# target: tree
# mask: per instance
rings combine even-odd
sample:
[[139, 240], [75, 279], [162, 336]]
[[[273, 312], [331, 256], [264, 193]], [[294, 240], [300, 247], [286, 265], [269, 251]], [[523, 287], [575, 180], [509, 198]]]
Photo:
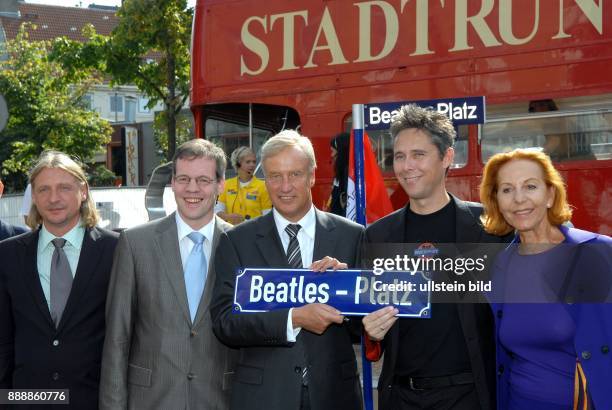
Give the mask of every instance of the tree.
[[[154, 137], [155, 143], [159, 150], [163, 155], [162, 162], [166, 162], [166, 154], [168, 151], [168, 135], [166, 131], [167, 120], [166, 119], [166, 112], [162, 112], [155, 116], [153, 125], [154, 131]], [[193, 126], [191, 119], [186, 115], [181, 113], [177, 115], [175, 121], [176, 125], [175, 129], [176, 147], [194, 137], [192, 132]]]
[[90, 41], [81, 44], [64, 38], [56, 41], [54, 57], [62, 61], [65, 67], [88, 68], [97, 68], [110, 76], [110, 85], [127, 84], [135, 84], [149, 99], [148, 108], [152, 108], [159, 102], [163, 103], [167, 145], [167, 159], [170, 160], [174, 154], [177, 138], [177, 117], [184, 106], [189, 94], [191, 25], [194, 11], [187, 7], [187, 0], [124, 0], [122, 7], [118, 11], [119, 23], [109, 37], [95, 34], [91, 29], [86, 34]]
[[83, 107], [83, 98], [92, 84], [100, 80], [89, 70], [64, 70], [60, 64], [47, 58], [51, 43], [44, 41], [29, 41], [29, 31], [37, 28], [32, 25], [23, 23], [16, 38], [6, 43], [7, 60], [0, 62], [0, 91], [5, 97], [9, 110], [9, 118], [7, 126], [0, 134], [0, 157], [3, 178], [12, 190], [24, 189], [27, 173], [38, 156], [44, 149], [56, 149], [76, 157], [85, 163], [92, 163], [95, 154], [101, 152], [110, 139], [112, 130], [109, 124], [96, 113]]
[[118, 12], [120, 20], [111, 37], [111, 52], [107, 61], [107, 69], [115, 81], [126, 84], [133, 83], [150, 99], [149, 108], [160, 102], [164, 103], [168, 145], [167, 159], [172, 159], [176, 146], [176, 118], [189, 96], [191, 27], [194, 10], [187, 8], [187, 0], [125, 0]]

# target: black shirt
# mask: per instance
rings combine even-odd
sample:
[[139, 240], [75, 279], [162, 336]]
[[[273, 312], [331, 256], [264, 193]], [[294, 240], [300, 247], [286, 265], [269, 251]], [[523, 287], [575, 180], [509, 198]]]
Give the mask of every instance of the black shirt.
[[[414, 319], [408, 318], [399, 320], [400, 346], [396, 370], [396, 375], [418, 377], [435, 377], [471, 371], [469, 356], [457, 310], [457, 306], [452, 304], [433, 303], [431, 311], [431, 319]], [[424, 215], [417, 214], [408, 209], [404, 237], [409, 249], [418, 247], [425, 243], [427, 247], [434, 247], [438, 244], [455, 242], [455, 202], [451, 200], [447, 205], [432, 214]]]

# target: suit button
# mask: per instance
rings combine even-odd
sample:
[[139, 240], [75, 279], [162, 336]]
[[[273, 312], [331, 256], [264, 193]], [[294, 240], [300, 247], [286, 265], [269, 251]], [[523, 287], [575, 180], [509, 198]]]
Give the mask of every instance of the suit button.
[[190, 332], [190, 336], [193, 337], [195, 337], [197, 334], [197, 332], [193, 330]]
[[188, 380], [193, 380], [195, 378], [195, 374], [191, 373], [190, 372], [187, 376]]
[[61, 375], [57, 372], [54, 372], [52, 375], [52, 379], [55, 381], [59, 380], [60, 376]]
[[588, 351], [584, 351], [581, 353], [581, 357], [586, 360], [590, 359], [591, 357], [591, 353]]
[[500, 375], [501, 376], [504, 372], [504, 367], [503, 365], [499, 365], [498, 370], [498, 375]]
[[608, 354], [610, 350], [609, 346], [605, 345], [604, 344], [601, 348], [601, 352], [604, 354]]
[[56, 347], [59, 346], [59, 340], [55, 339], [57, 340], [53, 340], [52, 345]]
[[294, 372], [298, 374], [301, 374], [302, 369], [300, 368], [302, 367], [297, 366], [294, 368]]

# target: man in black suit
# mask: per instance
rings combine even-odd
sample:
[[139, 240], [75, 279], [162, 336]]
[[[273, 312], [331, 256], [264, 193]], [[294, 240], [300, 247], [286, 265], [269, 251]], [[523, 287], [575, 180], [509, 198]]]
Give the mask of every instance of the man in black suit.
[[244, 223], [222, 235], [215, 257], [217, 277], [211, 309], [215, 334], [227, 345], [240, 348], [241, 352], [234, 379], [230, 409], [235, 410], [297, 410], [301, 409], [324, 410], [354, 410], [362, 408], [357, 367], [348, 327], [337, 310], [325, 304], [311, 304], [296, 308], [259, 313], [232, 313], [235, 278], [237, 268], [256, 267], [272, 267], [276, 268], [307, 267], [316, 271], [324, 271], [329, 267], [338, 268], [358, 265], [363, 228], [343, 218], [317, 210], [312, 203], [311, 188], [314, 183], [315, 157], [312, 145], [308, 139], [293, 131], [283, 131], [266, 142], [262, 149], [262, 161], [267, 187], [273, 206], [273, 211], [266, 215]]
[[69, 405], [57, 405], [57, 409], [96, 409], [98, 405], [98, 387], [100, 376], [100, 363], [105, 330], [104, 309], [114, 250], [117, 240], [117, 234], [96, 227], [99, 217], [90, 194], [85, 174], [80, 166], [64, 153], [48, 151], [42, 154], [31, 173], [33, 206], [28, 217], [28, 223], [34, 231], [0, 242], [0, 361], [0, 389], [69, 389]]
[[[397, 319], [395, 307], [386, 307], [365, 317], [362, 323], [371, 341], [381, 342], [385, 353], [383, 366], [378, 388], [380, 410], [442, 409], [465, 410], [494, 410], [495, 376], [494, 335], [491, 311], [487, 304], [433, 303], [429, 319]], [[400, 184], [410, 198], [409, 203], [403, 208], [377, 221], [366, 230], [367, 243], [408, 243], [415, 247], [440, 248], [439, 243], [484, 243], [499, 242], [504, 239], [486, 234], [478, 221], [482, 208], [480, 204], [465, 202], [449, 194], [446, 189], [445, 178], [454, 156], [453, 144], [456, 133], [450, 120], [444, 115], [432, 110], [410, 105], [402, 107], [390, 126], [394, 140], [394, 172]]]
[[[4, 222], [0, 220], [0, 241], [26, 232], [27, 230], [21, 227], [12, 225]], [[0, 197], [1, 197], [4, 189], [4, 185], [0, 179]]]

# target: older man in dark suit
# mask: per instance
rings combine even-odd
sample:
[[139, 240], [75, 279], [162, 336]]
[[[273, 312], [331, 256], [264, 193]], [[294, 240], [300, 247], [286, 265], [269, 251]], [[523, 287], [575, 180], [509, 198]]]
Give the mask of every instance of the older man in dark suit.
[[33, 206], [28, 218], [32, 232], [0, 242], [0, 365], [0, 388], [19, 389], [69, 389], [69, 405], [57, 405], [62, 409], [97, 409], [100, 364], [105, 329], [104, 310], [113, 254], [117, 239], [117, 234], [96, 227], [99, 217], [89, 191], [85, 174], [80, 166], [64, 153], [49, 151], [42, 154], [30, 175], [33, 191]]
[[363, 228], [343, 218], [317, 210], [312, 203], [311, 188], [314, 183], [315, 158], [313, 148], [309, 140], [294, 131], [283, 131], [266, 142], [262, 149], [262, 162], [268, 191], [274, 207], [271, 213], [240, 225], [222, 236], [216, 256], [217, 279], [211, 310], [216, 335], [226, 344], [241, 348], [240, 360], [236, 370], [231, 401], [231, 410], [295, 410], [302, 409], [325, 410], [349, 410], [362, 409], [357, 367], [348, 327], [337, 310], [325, 304], [312, 304], [292, 309], [284, 309], [262, 313], [234, 314], [232, 309], [236, 270], [243, 267], [272, 267], [277, 268], [308, 267], [314, 270], [324, 270], [328, 267], [338, 268], [358, 265]]
[[[27, 232], [27, 230], [21, 227], [12, 225], [4, 222], [0, 219], [0, 241], [23, 233]], [[0, 179], [0, 196], [1, 198], [4, 188], [4, 184]]]

